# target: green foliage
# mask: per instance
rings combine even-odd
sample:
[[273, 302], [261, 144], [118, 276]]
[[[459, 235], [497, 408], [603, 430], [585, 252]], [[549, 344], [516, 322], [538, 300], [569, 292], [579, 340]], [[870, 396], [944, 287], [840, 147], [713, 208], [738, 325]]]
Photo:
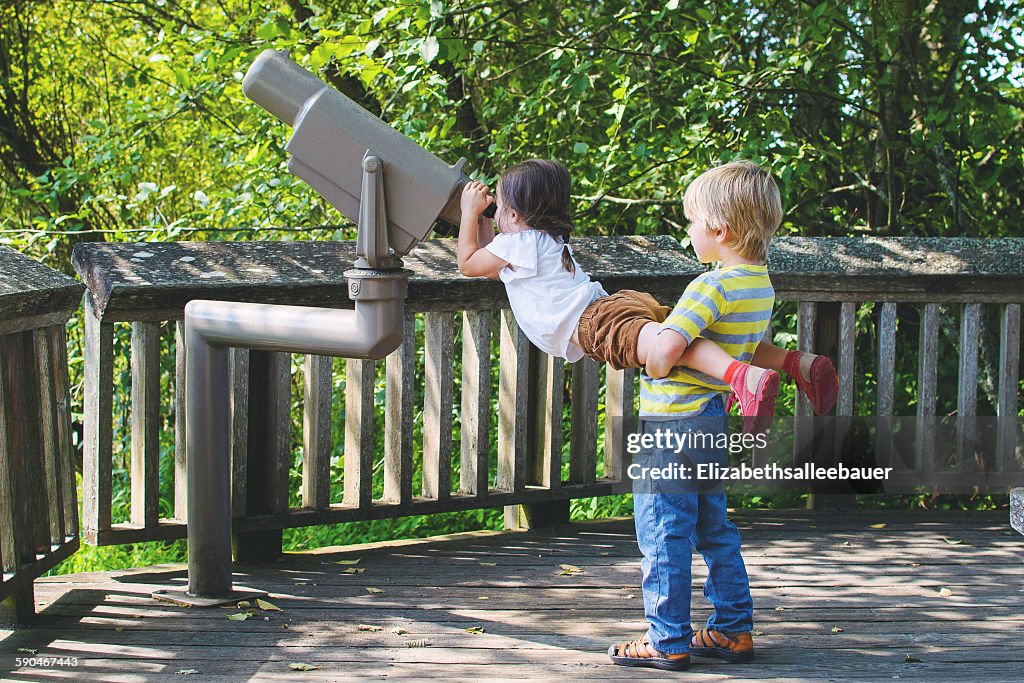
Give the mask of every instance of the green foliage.
[[[1021, 8], [1014, 3], [808, 3], [791, 0], [753, 0], [710, 7], [696, 0], [656, 3], [619, 0], [575, 3], [339, 2], [326, 4], [179, 0], [135, 3], [22, 1], [0, 8], [3, 119], [0, 136], [0, 227], [2, 240], [67, 269], [68, 245], [80, 239], [235, 239], [257, 230], [319, 226], [339, 220], [319, 196], [287, 172], [282, 146], [289, 130], [241, 95], [240, 80], [254, 56], [267, 47], [290, 50], [293, 57], [446, 160], [466, 155], [477, 174], [491, 181], [507, 165], [530, 156], [557, 157], [568, 163], [575, 181], [580, 232], [592, 234], [677, 233], [685, 221], [678, 201], [688, 180], [713, 163], [742, 155], [771, 165], [783, 183], [789, 233], [839, 234], [862, 230], [899, 234], [1016, 234], [1024, 172], [1020, 48], [1022, 37]], [[350, 237], [350, 230], [318, 229], [311, 232], [258, 232], [269, 238]]]
[[[145, 0], [131, 3], [20, 0], [0, 5], [0, 241], [70, 273], [70, 249], [81, 240], [350, 239], [355, 233], [315, 192], [288, 172], [284, 145], [290, 130], [241, 94], [241, 78], [256, 55], [266, 48], [287, 49], [296, 60], [448, 162], [466, 156], [472, 172], [490, 183], [508, 165], [530, 156], [561, 158], [572, 172], [579, 234], [684, 234], [680, 197], [688, 181], [712, 164], [740, 156], [771, 165], [781, 183], [787, 213], [783, 233], [1018, 236], [1024, 163], [1023, 74], [1019, 58], [1024, 30], [1019, 2], [806, 2], [794, 0], [744, 0], [710, 5], [697, 0], [501, 3], [428, 0], [398, 4], [372, 0], [358, 2]], [[308, 530], [289, 532], [289, 543], [331, 542], [434, 530], [435, 521], [413, 519], [348, 526], [335, 537]], [[869, 304], [858, 311], [858, 359], [857, 406], [870, 413], [877, 379], [868, 350], [878, 312]], [[913, 410], [915, 357], [898, 354], [896, 412]], [[127, 439], [128, 365], [120, 359], [116, 367], [115, 430], [120, 443]], [[573, 516], [628, 513], [629, 498], [574, 502]], [[162, 514], [169, 515], [172, 421], [162, 425]], [[783, 305], [776, 316], [776, 342], [791, 347], [795, 341], [795, 307]], [[72, 321], [69, 347], [74, 396], [81, 397], [80, 325]], [[496, 525], [494, 512], [444, 520], [445, 529]], [[336, 485], [342, 463], [341, 407], [337, 407], [332, 465]], [[899, 346], [916, 338], [915, 316], [900, 311]], [[956, 405], [950, 386], [940, 384], [940, 411]], [[791, 387], [780, 398], [780, 411], [792, 409]], [[126, 516], [126, 499], [115, 499], [115, 518]], [[118, 326], [117, 343], [124, 345], [128, 329]], [[335, 390], [340, 394], [345, 376], [338, 370]], [[123, 448], [115, 469], [127, 471]], [[297, 443], [293, 474], [302, 471]], [[164, 367], [165, 397], [172, 368]]]

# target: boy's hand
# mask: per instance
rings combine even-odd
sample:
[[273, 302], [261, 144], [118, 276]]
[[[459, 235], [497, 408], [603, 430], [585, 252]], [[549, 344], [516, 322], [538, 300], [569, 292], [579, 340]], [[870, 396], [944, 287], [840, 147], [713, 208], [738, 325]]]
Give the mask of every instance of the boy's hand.
[[463, 190], [460, 202], [461, 210], [464, 216], [479, 216], [493, 200], [488, 191], [488, 187], [479, 181], [471, 180], [466, 185]]

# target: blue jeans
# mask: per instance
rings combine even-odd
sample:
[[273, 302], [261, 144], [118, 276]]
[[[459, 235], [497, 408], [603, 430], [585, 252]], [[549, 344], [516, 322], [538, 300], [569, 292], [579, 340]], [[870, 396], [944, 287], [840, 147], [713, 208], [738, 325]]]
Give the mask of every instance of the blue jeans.
[[[643, 593], [645, 612], [649, 625], [648, 637], [652, 646], [665, 654], [687, 653], [693, 632], [690, 621], [692, 547], [700, 552], [709, 569], [703, 593], [715, 609], [706, 627], [727, 633], [751, 631], [753, 627], [753, 606], [747, 574], [740, 550], [740, 535], [735, 525], [727, 519], [726, 498], [719, 485], [699, 493], [695, 487], [672, 485], [638, 490], [634, 495], [634, 515], [638, 543], [642, 553]], [[708, 402], [703, 412], [695, 417], [663, 421], [641, 419], [641, 433], [652, 434], [658, 429], [677, 433], [707, 431], [709, 423], [726, 430], [724, 403], [720, 396]], [[727, 452], [723, 449], [688, 448], [683, 454], [667, 447], [648, 451], [639, 456], [652, 464], [715, 462], [724, 463]]]

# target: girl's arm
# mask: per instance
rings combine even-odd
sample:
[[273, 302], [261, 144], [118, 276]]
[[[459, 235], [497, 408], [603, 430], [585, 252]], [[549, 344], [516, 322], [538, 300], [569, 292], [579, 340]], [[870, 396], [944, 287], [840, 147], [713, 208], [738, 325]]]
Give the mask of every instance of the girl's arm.
[[462, 215], [457, 246], [457, 259], [460, 272], [467, 277], [486, 277], [497, 280], [499, 270], [509, 263], [482, 248], [494, 239], [493, 222], [488, 219], [482, 219], [481, 214], [492, 200], [487, 191], [487, 187], [478, 181], [470, 181], [464, 188], [461, 200], [461, 211]]
[[665, 329], [658, 334], [647, 356], [645, 370], [646, 374], [655, 379], [666, 377], [674, 366], [679, 364], [679, 360], [688, 346], [685, 336], [671, 329]]

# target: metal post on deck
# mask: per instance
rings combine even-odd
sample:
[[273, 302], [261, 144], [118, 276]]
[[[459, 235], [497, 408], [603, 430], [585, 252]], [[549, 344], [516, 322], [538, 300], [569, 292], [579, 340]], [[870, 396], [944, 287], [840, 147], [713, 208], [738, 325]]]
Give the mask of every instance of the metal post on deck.
[[[186, 451], [188, 495], [189, 590], [158, 592], [153, 597], [194, 606], [224, 605], [257, 593], [232, 587], [229, 377], [228, 348], [234, 348], [379, 360], [401, 345], [408, 277], [400, 259], [441, 223], [460, 223], [460, 191], [467, 179], [461, 170], [465, 159], [449, 166], [290, 60], [286, 54], [267, 49], [254, 62], [243, 80], [243, 91], [258, 104], [295, 129], [287, 145], [290, 170], [308, 182], [358, 226], [356, 267], [345, 273], [354, 310], [197, 300], [187, 303], [184, 314], [186, 357]], [[401, 191], [385, 198], [385, 176]]]
[[153, 597], [190, 606], [217, 606], [267, 595], [263, 592], [232, 586], [231, 513], [231, 444], [229, 351], [230, 347], [380, 360], [401, 344], [408, 271], [401, 270], [401, 260], [391, 256], [386, 246], [386, 229], [381, 160], [368, 152], [363, 159], [362, 208], [360, 214], [357, 268], [345, 271], [354, 310], [199, 300], [188, 302], [184, 315], [186, 354], [186, 439], [188, 496], [187, 521], [189, 582], [187, 591], [156, 591]]

